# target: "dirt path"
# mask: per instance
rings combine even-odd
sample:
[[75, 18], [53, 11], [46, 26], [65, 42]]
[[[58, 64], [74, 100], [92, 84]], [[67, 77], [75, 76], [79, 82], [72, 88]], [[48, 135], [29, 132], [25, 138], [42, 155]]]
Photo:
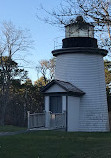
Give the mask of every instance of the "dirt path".
[[29, 130], [20, 130], [22, 131], [9, 132], [0, 132], [0, 136], [7, 136], [20, 134], [29, 132]]

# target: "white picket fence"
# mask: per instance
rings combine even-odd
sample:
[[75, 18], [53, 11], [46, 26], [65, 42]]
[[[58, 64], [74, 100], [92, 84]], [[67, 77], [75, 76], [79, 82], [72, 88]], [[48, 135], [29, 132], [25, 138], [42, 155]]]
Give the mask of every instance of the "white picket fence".
[[66, 123], [65, 119], [66, 121], [65, 117], [65, 113], [54, 113], [56, 114], [51, 114], [50, 121], [50, 128], [65, 128], [65, 124]]
[[63, 113], [50, 113], [52, 112], [46, 113], [36, 113], [30, 114], [30, 112], [28, 112], [28, 127], [29, 129], [33, 128], [44, 127], [48, 126], [45, 124], [47, 124], [46, 121], [47, 123], [46, 119], [47, 121], [47, 115], [48, 117], [48, 125], [49, 125], [48, 128], [50, 129], [65, 128], [66, 126], [66, 117], [65, 112]]
[[44, 127], [45, 127], [45, 113], [36, 113], [30, 114], [30, 112], [28, 112], [28, 128], [30, 129], [31, 128]]

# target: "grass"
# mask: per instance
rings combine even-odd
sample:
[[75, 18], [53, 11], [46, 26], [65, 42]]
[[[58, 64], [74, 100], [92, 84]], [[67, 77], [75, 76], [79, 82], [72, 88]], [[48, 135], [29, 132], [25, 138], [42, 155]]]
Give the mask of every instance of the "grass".
[[6, 125], [4, 126], [0, 126], [0, 132], [13, 132], [23, 130], [27, 129], [26, 128], [18, 127], [10, 125]]
[[54, 131], [38, 131], [34, 132], [31, 132], [18, 135], [10, 136], [6, 136], [0, 137], [0, 158], [111, 158], [111, 133], [78, 133], [80, 132], [74, 133], [70, 133]]

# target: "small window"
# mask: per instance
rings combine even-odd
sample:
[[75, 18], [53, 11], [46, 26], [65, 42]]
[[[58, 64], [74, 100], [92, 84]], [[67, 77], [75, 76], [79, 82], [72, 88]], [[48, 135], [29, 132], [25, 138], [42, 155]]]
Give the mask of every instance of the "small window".
[[62, 96], [50, 96], [50, 111], [53, 113], [62, 113]]

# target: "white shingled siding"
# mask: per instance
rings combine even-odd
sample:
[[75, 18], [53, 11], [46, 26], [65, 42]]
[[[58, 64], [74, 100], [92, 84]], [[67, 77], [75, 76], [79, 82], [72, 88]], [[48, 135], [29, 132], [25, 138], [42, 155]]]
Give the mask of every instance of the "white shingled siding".
[[70, 82], [82, 90], [86, 93], [82, 98], [81, 96], [80, 109], [80, 121], [79, 130], [82, 131], [105, 131], [109, 130], [108, 112], [107, 107], [105, 80], [104, 71], [104, 67], [102, 55], [83, 53], [76, 53], [70, 54], [72, 53], [59, 55], [57, 56], [56, 65], [55, 78], [59, 80], [67, 81]]

